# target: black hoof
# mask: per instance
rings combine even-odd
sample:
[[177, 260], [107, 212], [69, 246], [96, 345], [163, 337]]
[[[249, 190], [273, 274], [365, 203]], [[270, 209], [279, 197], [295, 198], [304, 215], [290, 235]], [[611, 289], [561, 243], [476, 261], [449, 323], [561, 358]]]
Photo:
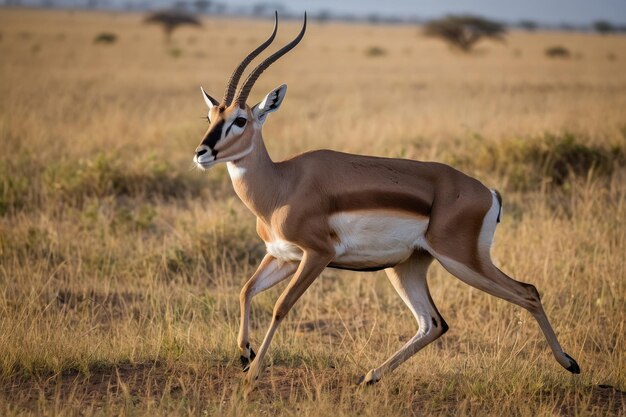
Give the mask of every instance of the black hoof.
[[251, 349], [250, 350], [250, 358], [248, 358], [242, 355], [240, 358], [241, 364], [243, 369], [243, 373], [248, 371], [250, 367], [250, 363], [254, 360], [256, 356], [255, 352]]
[[[362, 386], [366, 376], [364, 375], [363, 375], [359, 377], [356, 383], [357, 386]], [[364, 385], [371, 386], [378, 382], [377, 380], [370, 380], [364, 383], [366, 384]]]
[[570, 372], [574, 374], [580, 374], [580, 368], [576, 361], [566, 353], [563, 354], [569, 359], [571, 363], [570, 364], [566, 369]]

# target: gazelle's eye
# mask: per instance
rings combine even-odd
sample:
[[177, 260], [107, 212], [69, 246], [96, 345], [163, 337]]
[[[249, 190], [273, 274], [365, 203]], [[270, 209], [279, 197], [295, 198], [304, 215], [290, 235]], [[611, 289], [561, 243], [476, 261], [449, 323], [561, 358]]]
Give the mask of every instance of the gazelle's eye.
[[247, 121], [247, 119], [243, 117], [238, 117], [234, 120], [234, 124], [238, 127], [244, 127]]

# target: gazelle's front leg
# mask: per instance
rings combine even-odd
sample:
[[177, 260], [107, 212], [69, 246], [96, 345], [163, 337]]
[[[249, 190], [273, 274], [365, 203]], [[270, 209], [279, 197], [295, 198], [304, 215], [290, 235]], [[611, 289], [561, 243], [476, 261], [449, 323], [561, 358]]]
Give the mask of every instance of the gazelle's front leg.
[[286, 263], [278, 260], [270, 255], [266, 255], [253, 275], [246, 283], [243, 287], [240, 293], [240, 312], [241, 312], [239, 333], [238, 338], [238, 343], [241, 353], [241, 360], [244, 372], [248, 370], [250, 362], [254, 359], [255, 353], [250, 347], [248, 330], [251, 305], [252, 298], [257, 294], [268, 289], [289, 277], [296, 271], [299, 263]]
[[248, 373], [246, 377], [246, 393], [252, 389], [261, 369], [265, 354], [266, 354], [275, 332], [287, 314], [295, 303], [334, 257], [334, 253], [323, 253], [311, 251], [305, 251], [302, 259], [294, 276], [275, 304], [272, 321], [256, 357], [252, 362]]

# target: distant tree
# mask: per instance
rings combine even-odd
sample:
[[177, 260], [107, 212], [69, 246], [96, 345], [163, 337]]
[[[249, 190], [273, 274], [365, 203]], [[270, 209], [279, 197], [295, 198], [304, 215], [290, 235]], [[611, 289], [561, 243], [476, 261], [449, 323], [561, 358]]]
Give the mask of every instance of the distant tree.
[[99, 44], [112, 44], [116, 42], [117, 40], [117, 35], [113, 33], [107, 32], [103, 32], [99, 34], [94, 38], [94, 43]]
[[596, 32], [603, 34], [608, 34], [614, 32], [615, 32], [616, 28], [610, 22], [602, 20], [593, 23], [593, 27]]
[[178, 10], [165, 10], [161, 11], [157, 11], [150, 14], [145, 18], [144, 22], [149, 24], [154, 23], [161, 25], [164, 31], [166, 40], [169, 43], [171, 39], [172, 32], [177, 28], [184, 25], [195, 26], [199, 27], [203, 24], [194, 15]]
[[212, 1], [206, 0], [198, 0], [194, 2], [194, 6], [197, 11], [201, 13], [206, 13], [210, 8], [212, 4]]
[[559, 24], [558, 28], [564, 31], [570, 31], [568, 32], [575, 31], [576, 31], [580, 28], [578, 28], [574, 25], [570, 23], [563, 23]]
[[366, 18], [367, 22], [371, 24], [378, 24], [381, 22], [381, 18], [380, 15], [374, 13], [370, 13]]
[[571, 55], [570, 51], [565, 47], [558, 45], [554, 46], [553, 46], [546, 48], [545, 53], [547, 57], [552, 58], [566, 59], [570, 57]]
[[427, 22], [424, 28], [425, 35], [441, 39], [453, 47], [464, 52], [468, 52], [482, 39], [486, 38], [496, 40], [503, 40], [507, 30], [503, 24], [480, 17], [476, 16], [465, 15], [463, 16], [448, 16], [444, 18]]
[[378, 46], [369, 46], [371, 47], [367, 48], [365, 52], [366, 56], [371, 57], [377, 57], [382, 56], [387, 54], [386, 50]]
[[529, 31], [533, 31], [537, 29], [538, 28], [538, 24], [534, 21], [525, 19], [526, 20], [521, 20], [519, 23], [519, 27], [525, 30]]
[[318, 14], [314, 16], [315, 20], [316, 20], [321, 23], [324, 23], [330, 21], [333, 17], [331, 12], [328, 10], [321, 10]]

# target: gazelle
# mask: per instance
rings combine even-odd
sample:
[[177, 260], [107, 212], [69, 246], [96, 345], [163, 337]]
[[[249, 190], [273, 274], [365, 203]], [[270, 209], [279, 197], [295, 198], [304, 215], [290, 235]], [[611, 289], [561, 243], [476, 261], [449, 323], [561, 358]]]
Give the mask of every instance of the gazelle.
[[[418, 351], [445, 333], [448, 327], [432, 300], [427, 283], [427, 270], [433, 259], [437, 259], [447, 271], [472, 286], [525, 308], [536, 318], [557, 361], [571, 373], [580, 373], [577, 362], [563, 351], [543, 309], [537, 289], [532, 285], [513, 280], [491, 262], [490, 249], [496, 225], [500, 219], [502, 201], [497, 191], [489, 189], [477, 180], [441, 163], [364, 156], [323, 150], [304, 153], [283, 162], [272, 162], [264, 144], [262, 127], [269, 113], [276, 111], [283, 101], [287, 90], [286, 84], [275, 88], [258, 104], [250, 107], [245, 103], [255, 82], [264, 70], [299, 43], [306, 31], [306, 13], [302, 29], [295, 39], [262, 62], [250, 73], [236, 96], [236, 87], [247, 65], [271, 43], [276, 35], [278, 20], [277, 14], [272, 35], [242, 61], [231, 76], [221, 103], [201, 89], [208, 108], [209, 127], [196, 151], [194, 161], [202, 170], [226, 161], [234, 189], [242, 201], [257, 217], [257, 232], [266, 245], [267, 253], [256, 271], [243, 287], [240, 296], [241, 317], [238, 344], [248, 386], [252, 386], [258, 375], [274, 334], [294, 304], [326, 267], [362, 271], [385, 270], [392, 284], [419, 324], [418, 333], [380, 366], [361, 377], [360, 383], [374, 383]], [[254, 296], [290, 277], [290, 281], [275, 304], [272, 321], [256, 356], [249, 343], [248, 329], [251, 301]]]

